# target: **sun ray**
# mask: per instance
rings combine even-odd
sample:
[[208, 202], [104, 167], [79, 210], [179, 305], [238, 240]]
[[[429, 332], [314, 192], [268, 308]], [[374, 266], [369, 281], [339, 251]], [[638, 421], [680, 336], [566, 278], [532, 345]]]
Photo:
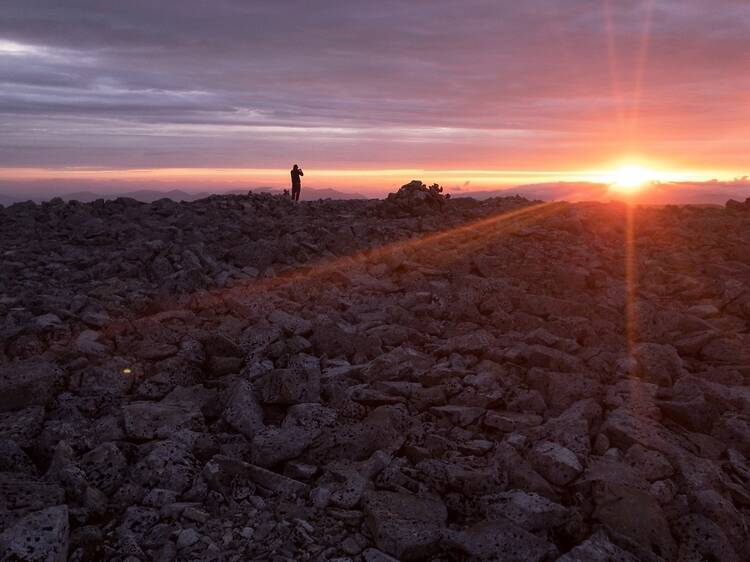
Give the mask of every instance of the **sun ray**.
[[643, 92], [644, 75], [648, 60], [651, 38], [651, 29], [653, 16], [654, 0], [645, 0], [646, 5], [643, 25], [641, 34], [638, 54], [636, 62], [635, 81], [631, 114], [630, 119], [630, 138], [629, 140], [631, 145], [636, 142], [637, 136]]

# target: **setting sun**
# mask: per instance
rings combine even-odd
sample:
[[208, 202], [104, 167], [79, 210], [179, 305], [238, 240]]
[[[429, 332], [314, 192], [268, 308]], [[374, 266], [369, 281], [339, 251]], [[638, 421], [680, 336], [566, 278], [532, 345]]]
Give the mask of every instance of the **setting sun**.
[[613, 186], [625, 190], [634, 190], [640, 188], [646, 183], [654, 179], [654, 174], [649, 170], [637, 165], [627, 165], [616, 170], [612, 173], [610, 181]]

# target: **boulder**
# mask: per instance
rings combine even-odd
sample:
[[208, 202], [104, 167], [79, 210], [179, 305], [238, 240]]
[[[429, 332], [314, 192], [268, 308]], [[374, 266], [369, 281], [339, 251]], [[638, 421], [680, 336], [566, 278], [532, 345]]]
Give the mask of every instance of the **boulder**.
[[129, 438], [137, 440], [165, 439], [181, 429], [200, 431], [205, 429], [205, 424], [200, 410], [191, 403], [165, 401], [159, 402], [133, 402], [122, 407], [125, 432]]
[[232, 428], [246, 436], [248, 439], [252, 439], [256, 433], [264, 427], [263, 421], [264, 417], [263, 411], [261, 406], [258, 402], [252, 387], [246, 380], [240, 380], [230, 388], [226, 407], [223, 412], [222, 417]]
[[548, 530], [564, 524], [570, 516], [568, 509], [563, 506], [535, 493], [521, 490], [512, 490], [508, 492], [504, 492], [483, 496], [481, 502], [483, 513], [487, 519], [505, 518], [528, 531]]
[[16, 442], [11, 439], [0, 438], [0, 472], [13, 472], [27, 474], [32, 476], [37, 474], [37, 468], [33, 462], [25, 452], [20, 448]]
[[669, 387], [681, 376], [685, 373], [683, 362], [676, 350], [673, 346], [654, 343], [639, 343], [633, 349], [632, 354], [636, 362], [635, 375], [647, 381], [662, 386]]
[[30, 406], [39, 405], [43, 406], [49, 403], [55, 395], [65, 384], [65, 376], [63, 370], [52, 363], [36, 359], [30, 359], [0, 365], [0, 412], [18, 410]]
[[560, 486], [565, 486], [577, 478], [584, 470], [574, 453], [568, 449], [552, 442], [544, 441], [534, 446], [528, 456], [528, 460], [541, 475], [551, 483]]
[[638, 558], [614, 544], [610, 540], [603, 532], [597, 532], [561, 557], [555, 562], [639, 562]]
[[666, 560], [673, 560], [677, 553], [677, 546], [664, 513], [657, 500], [646, 491], [626, 486], [610, 483], [606, 486], [595, 488], [594, 498], [596, 506], [593, 517], [612, 531], [627, 538], [648, 552], [654, 553]]
[[45, 409], [41, 406], [31, 406], [21, 410], [17, 410], [12, 412], [0, 413], [0, 438], [5, 438], [14, 440], [21, 447], [30, 448], [35, 441], [35, 437], [39, 434], [42, 429], [44, 421]]
[[480, 561], [527, 562], [541, 562], [553, 560], [558, 552], [554, 545], [507, 520], [497, 518], [497, 520], [481, 522], [463, 531], [447, 531], [445, 540], [448, 546], [463, 553], [468, 559]]
[[0, 536], [0, 559], [22, 562], [66, 562], [68, 558], [69, 542], [70, 534], [68, 509], [66, 505], [59, 505], [46, 508], [29, 514], [5, 529]]
[[679, 519], [673, 526], [679, 547], [679, 560], [713, 560], [725, 562], [740, 562], [741, 558], [734, 549], [726, 536], [719, 526], [708, 518], [698, 514], [689, 514]]
[[441, 533], [447, 519], [447, 511], [444, 505], [439, 499], [427, 496], [384, 491], [370, 491], [365, 494], [364, 501], [365, 522], [372, 535], [377, 547], [400, 560], [416, 560], [426, 558], [437, 552], [441, 538]]
[[128, 465], [127, 459], [115, 443], [104, 443], [83, 455], [80, 462], [80, 466], [84, 470], [89, 483], [106, 493], [111, 494], [116, 490], [126, 477]]
[[195, 477], [199, 472], [198, 463], [189, 450], [176, 442], [167, 440], [156, 442], [150, 445], [145, 455], [134, 467], [131, 474], [134, 481], [147, 488], [157, 487], [175, 491], [181, 493], [190, 487]]
[[290, 369], [276, 369], [264, 376], [258, 383], [262, 402], [268, 404], [281, 404], [285, 405], [303, 403], [314, 403], [320, 401], [320, 370], [316, 368], [292, 368]]

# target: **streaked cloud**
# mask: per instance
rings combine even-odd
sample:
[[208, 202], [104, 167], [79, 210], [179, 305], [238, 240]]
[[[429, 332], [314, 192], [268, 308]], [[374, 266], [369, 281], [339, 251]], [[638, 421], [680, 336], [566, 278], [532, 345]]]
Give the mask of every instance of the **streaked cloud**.
[[321, 168], [399, 168], [422, 167], [557, 170], [593, 167], [630, 151], [682, 166], [735, 171], [747, 164], [750, 76], [748, 72], [750, 4], [743, 0], [544, 0], [396, 1], [246, 2], [238, 0], [155, 2], [140, 0], [105, 4], [92, 0], [5, 0], [0, 6], [0, 167], [14, 167], [283, 168], [293, 159]]

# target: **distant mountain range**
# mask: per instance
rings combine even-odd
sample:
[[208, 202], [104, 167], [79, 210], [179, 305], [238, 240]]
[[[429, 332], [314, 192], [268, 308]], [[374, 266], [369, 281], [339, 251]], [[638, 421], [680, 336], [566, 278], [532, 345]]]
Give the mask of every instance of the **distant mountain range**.
[[[59, 197], [65, 200], [76, 200], [82, 202], [90, 202], [100, 199], [115, 199], [119, 197], [126, 197], [149, 203], [160, 199], [167, 198], [177, 201], [193, 201], [214, 195], [223, 194], [245, 194], [249, 191], [256, 193], [266, 193], [281, 194], [282, 190], [270, 188], [256, 188], [247, 190], [235, 190], [219, 192], [211, 192], [207, 191], [193, 192], [178, 190], [163, 191], [146, 189], [131, 191], [107, 193], [102, 193], [90, 191], [82, 191], [63, 193], [43, 193], [26, 196], [13, 194], [0, 194], [0, 205], [10, 205], [14, 203], [31, 200], [37, 202], [47, 201], [55, 197]], [[339, 199], [366, 199], [364, 195], [357, 193], [347, 193], [327, 188], [318, 189], [314, 188], [303, 188], [302, 193], [302, 200]]]
[[485, 191], [468, 192], [452, 190], [452, 197], [468, 197], [479, 199], [517, 195], [533, 200], [599, 201], [620, 200], [646, 205], [687, 204], [705, 204], [724, 205], [730, 198], [743, 201], [750, 196], [750, 181], [743, 178], [735, 181], [680, 182], [654, 183], [630, 192], [619, 191], [611, 188], [606, 184], [586, 182], [561, 182], [525, 185], [516, 187]]
[[[616, 190], [603, 183], [581, 182], [561, 182], [533, 184], [483, 191], [464, 191], [459, 188], [446, 188], [452, 197], [482, 199], [519, 195], [531, 200], [604, 201], [619, 200], [648, 205], [683, 204], [707, 204], [724, 205], [728, 199], [744, 200], [750, 196], [750, 179], [741, 178], [734, 181], [720, 181], [665, 183], [654, 183], [629, 193]], [[245, 194], [248, 189], [184, 191], [179, 189], [165, 190], [150, 189], [124, 190], [109, 185], [107, 191], [96, 189], [77, 191], [55, 192], [50, 184], [36, 186], [32, 194], [18, 195], [24, 191], [17, 185], [4, 185], [0, 181], [0, 188], [6, 193], [0, 193], [0, 205], [8, 205], [18, 202], [31, 200], [39, 202], [58, 196], [66, 200], [76, 200], [84, 202], [121, 197], [128, 197], [145, 202], [152, 202], [166, 197], [176, 201], [192, 201], [218, 194]], [[369, 196], [354, 192], [345, 192], [327, 188], [313, 188], [303, 187], [302, 200], [337, 199], [365, 199]], [[280, 189], [264, 187], [250, 189], [253, 193], [282, 193]]]

